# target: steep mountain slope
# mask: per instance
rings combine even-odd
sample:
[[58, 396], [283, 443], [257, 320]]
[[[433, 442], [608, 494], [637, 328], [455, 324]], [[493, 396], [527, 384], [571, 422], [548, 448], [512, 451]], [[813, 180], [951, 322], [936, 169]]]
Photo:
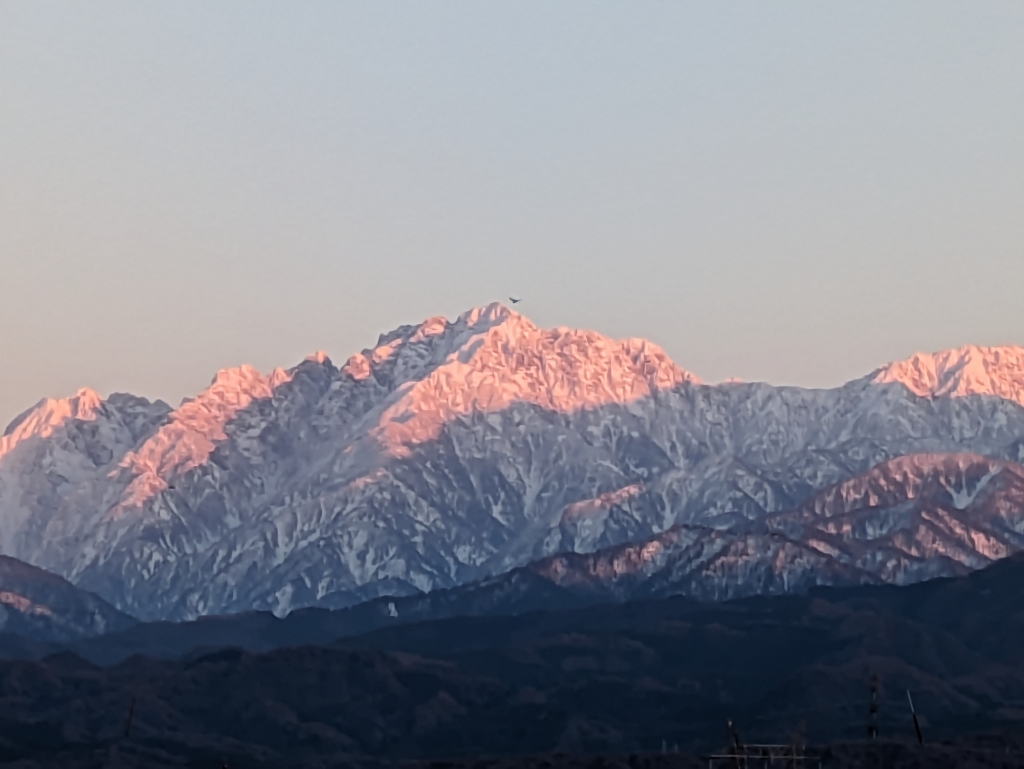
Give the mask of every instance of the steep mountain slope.
[[94, 495], [96, 488], [132, 447], [152, 433], [166, 417], [170, 409], [166, 404], [116, 393], [104, 402], [94, 390], [82, 389], [68, 399], [45, 399], [13, 421], [0, 440], [0, 550], [7, 554], [32, 553], [48, 524], [56, 517], [58, 526], [65, 523], [52, 514], [67, 503], [67, 496], [78, 494]]
[[[570, 592], [596, 600], [632, 600], [654, 596], [685, 595], [704, 600], [725, 600], [749, 595], [803, 592], [814, 586], [883, 583], [905, 584], [939, 576], [956, 576], [1024, 550], [1024, 466], [974, 455], [911, 455], [881, 463], [866, 473], [819, 491], [795, 510], [770, 514], [761, 521], [737, 530], [711, 530], [682, 524], [652, 537], [587, 554], [563, 553], [527, 565], [526, 570]], [[497, 580], [519, 580], [515, 572]], [[488, 593], [496, 589], [490, 584], [479, 588]]]
[[840, 561], [876, 573], [887, 581], [899, 584], [939, 575], [950, 576], [983, 567], [1024, 549], [1024, 466], [969, 454], [946, 455], [912, 455], [885, 462], [865, 474], [839, 483], [815, 495], [793, 513], [768, 517], [768, 525], [831, 555]]
[[[492, 304], [448, 321], [438, 318], [396, 330], [338, 368], [322, 354], [266, 377], [246, 368], [219, 373], [210, 389], [175, 410], [139, 400], [139, 428], [104, 442], [103, 462], [77, 456], [63, 437], [98, 421], [124, 419], [125, 404], [112, 398], [82, 416], [69, 415], [50, 436], [22, 439], [0, 459], [0, 518], [5, 528], [3, 551], [56, 572], [143, 618], [182, 618], [258, 607], [281, 613], [307, 605], [344, 606], [379, 595], [414, 593], [488, 578], [554, 553], [592, 551], [655, 535], [681, 524], [719, 531], [763, 523], [770, 514], [794, 510], [815, 492], [901, 455], [965, 452], [1015, 459], [1024, 433], [1024, 406], [990, 390], [974, 393], [970, 382], [938, 397], [920, 397], [900, 382], [881, 381], [877, 373], [834, 390], [806, 390], [755, 384], [703, 385], [645, 340], [612, 341], [590, 332], [541, 329], [504, 307]], [[47, 481], [45, 458], [56, 451], [73, 471]], [[1006, 355], [985, 369], [998, 379]]]
[[79, 589], [60, 577], [6, 556], [0, 556], [0, 632], [16, 634], [25, 638], [46, 641], [63, 642], [125, 630], [138, 624], [135, 619], [120, 612], [98, 597]]

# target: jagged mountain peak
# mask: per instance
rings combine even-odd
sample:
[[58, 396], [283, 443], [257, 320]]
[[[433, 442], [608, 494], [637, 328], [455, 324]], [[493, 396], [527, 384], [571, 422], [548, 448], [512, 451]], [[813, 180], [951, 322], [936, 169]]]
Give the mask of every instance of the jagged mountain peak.
[[318, 350], [308, 355], [307, 355], [304, 361], [320, 364], [330, 363], [330, 359], [327, 353], [323, 350]]
[[877, 370], [872, 377], [874, 383], [900, 383], [920, 397], [961, 397], [971, 395], [993, 395], [1024, 405], [1024, 348], [1015, 346], [986, 347], [969, 345], [960, 348], [931, 353], [918, 353], [905, 360], [892, 363]]
[[343, 370], [355, 379], [365, 379], [372, 370], [379, 380], [386, 373], [388, 379], [397, 379], [397, 383], [419, 378], [428, 369], [443, 362], [447, 356], [457, 351], [473, 337], [501, 324], [534, 328], [528, 320], [497, 303], [475, 308], [461, 314], [452, 322], [443, 316], [433, 316], [418, 324], [406, 324], [380, 336], [376, 345], [350, 357]]
[[[125, 453], [149, 436], [164, 421], [171, 410], [168, 404], [117, 392], [104, 401], [94, 390], [82, 389], [69, 398], [44, 400], [18, 418], [0, 441], [0, 553], [16, 555], [27, 537], [50, 541], [56, 533], [47, 529], [62, 505], [69, 502], [77, 488], [101, 488]], [[71, 525], [85, 525], [86, 518], [104, 505], [88, 504], [81, 509], [76, 508]]]
[[51, 434], [55, 427], [70, 419], [86, 420], [95, 418], [96, 413], [101, 407], [103, 398], [96, 392], [88, 388], [81, 388], [71, 397], [57, 399], [45, 398], [13, 420], [0, 438], [0, 456], [4, 455], [20, 442], [29, 437], [44, 437]]
[[376, 437], [392, 451], [436, 437], [445, 423], [464, 415], [501, 411], [521, 402], [564, 414], [614, 403], [627, 404], [682, 383], [699, 384], [699, 378], [675, 365], [657, 345], [642, 339], [612, 340], [598, 333], [567, 328], [541, 329], [523, 316], [497, 303], [461, 314], [453, 323], [437, 317], [384, 337], [378, 347], [351, 358], [342, 371], [360, 380], [387, 369], [403, 383], [409, 383], [382, 415]]
[[195, 398], [184, 400], [181, 407], [185, 406], [190, 402], [201, 399], [208, 400], [213, 397], [229, 397], [232, 392], [242, 393], [267, 386], [275, 387], [288, 379], [288, 372], [281, 368], [276, 368], [268, 375], [263, 374], [250, 364], [243, 364], [239, 366], [221, 369], [217, 372], [211, 381], [210, 386]]
[[[867, 382], [905, 375], [895, 364], [847, 387], [814, 391], [758, 384], [704, 387], [651, 342], [562, 327], [545, 329], [499, 303], [396, 328], [337, 368], [324, 353], [314, 353], [291, 369], [262, 374], [250, 365], [220, 370], [206, 390], [175, 409], [116, 395], [103, 402], [84, 393], [67, 414], [97, 413], [94, 420], [68, 418], [50, 434], [0, 458], [0, 550], [53, 570], [142, 617], [176, 617], [260, 607], [280, 613], [321, 601], [335, 606], [379, 594], [429, 590], [492, 575], [560, 551], [586, 552], [641, 540], [680, 524], [716, 530], [764, 526], [773, 515], [796, 511], [814, 494], [892, 459], [890, 467], [839, 489], [828, 513], [785, 518], [797, 538], [805, 530], [838, 550], [876, 546], [875, 525], [912, 497], [927, 496], [935, 505], [915, 505], [904, 529], [929, 535], [933, 512], [959, 525], [979, 511], [998, 523], [996, 505], [1017, 499], [1015, 472], [991, 474], [979, 460], [929, 474], [894, 459], [908, 454], [973, 454], [1016, 460], [1023, 455], [1024, 407], [1004, 397], [927, 402], [904, 387], [871, 387]], [[684, 548], [680, 569], [703, 553], [741, 574], [754, 563], [763, 587], [778, 573], [810, 580], [828, 553], [754, 532], [738, 545], [715, 534], [718, 550]], [[928, 575], [939, 550], [932, 548], [908, 561], [898, 553], [883, 567], [862, 567], [876, 577], [900, 579], [903, 562]], [[891, 505], [844, 512], [891, 489], [906, 491]], [[848, 521], [870, 528], [868, 544], [831, 532]], [[966, 548], [959, 564], [973, 564], [996, 554], [996, 544]], [[1008, 372], [1008, 353], [985, 355]], [[938, 541], [953, 548], [954, 536], [942, 528]], [[8, 432], [31, 431], [27, 415]], [[1005, 535], [1007, 550], [1024, 547], [1021, 542]]]
[[220, 370], [213, 379], [210, 386], [194, 398], [184, 400], [180, 406], [169, 414], [164, 424], [137, 448], [124, 456], [120, 466], [128, 469], [133, 478], [115, 512], [139, 506], [168, 487], [168, 480], [204, 463], [215, 448], [215, 442], [225, 440], [224, 427], [237, 413], [251, 404], [254, 399], [270, 397], [276, 388], [291, 379], [291, 373], [279, 368], [265, 376], [248, 364]]
[[533, 325], [526, 317], [499, 302], [493, 302], [486, 305], [476, 307], [462, 313], [456, 322], [463, 322], [468, 326], [477, 327], [483, 324], [494, 325], [509, 321], [518, 323], [523, 322]]
[[[609, 360], [618, 356], [621, 360], [611, 362], [626, 366], [647, 365], [652, 376], [657, 368], [661, 376], [658, 387], [680, 382], [700, 382], [696, 376], [677, 367], [657, 345], [642, 339], [612, 340], [596, 332], [560, 327], [548, 330], [540, 329], [527, 318], [496, 302], [461, 313], [453, 322], [441, 316], [431, 317], [419, 324], [402, 326], [387, 334], [381, 335], [376, 346], [353, 355], [341, 370], [356, 379], [364, 379], [372, 373], [379, 379], [393, 379], [395, 385], [420, 379], [438, 368], [464, 366], [480, 369], [487, 365], [506, 367], [518, 354], [523, 366], [531, 362], [564, 363], [570, 359], [578, 361], [589, 358]], [[458, 385], [457, 378], [448, 380], [449, 385]]]
[[[698, 378], [676, 366], [659, 347], [643, 339], [612, 340], [597, 333], [561, 327], [545, 331], [499, 302], [468, 310], [452, 320], [436, 316], [382, 335], [376, 346], [351, 357], [341, 371], [342, 376], [362, 381], [371, 375], [385, 389], [377, 394], [380, 416], [375, 436], [396, 453], [404, 453], [403, 447], [434, 437], [447, 421], [469, 413], [495, 411], [520, 401], [563, 412], [613, 403], [625, 403], [684, 382], [698, 383]], [[305, 366], [330, 364], [327, 354], [318, 351], [291, 370], [276, 369], [266, 376], [249, 364], [219, 370], [204, 391], [181, 402], [155, 431], [122, 457], [118, 463], [131, 479], [114, 510], [115, 518], [124, 510], [139, 507], [169, 487], [170, 480], [205, 463], [218, 443], [226, 439], [225, 426], [256, 399], [268, 398]], [[97, 392], [84, 389], [70, 399], [44, 401], [13, 424], [6, 444], [14, 444], [24, 434], [48, 435], [47, 426], [69, 417], [87, 418], [104, 404]]]
[[[494, 326], [504, 323], [533, 325], [527, 318], [499, 303], [495, 302], [487, 305], [475, 307], [462, 313], [452, 320], [440, 315], [430, 317], [419, 323], [403, 325], [380, 335], [374, 349], [389, 346], [396, 342], [420, 342], [428, 338], [444, 334], [457, 336], [466, 333], [481, 333]], [[364, 354], [373, 350], [363, 350]]]

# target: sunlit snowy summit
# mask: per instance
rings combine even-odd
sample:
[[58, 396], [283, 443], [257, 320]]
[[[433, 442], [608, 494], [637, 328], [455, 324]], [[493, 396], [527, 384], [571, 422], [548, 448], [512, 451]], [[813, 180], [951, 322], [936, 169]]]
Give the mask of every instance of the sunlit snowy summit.
[[682, 592], [709, 598], [804, 589], [812, 584], [875, 581], [903, 582], [976, 568], [1024, 547], [1020, 482], [1024, 445], [1024, 349], [970, 347], [896, 362], [832, 391], [738, 383], [709, 386], [671, 361], [659, 347], [643, 339], [616, 340], [571, 328], [542, 329], [503, 305], [491, 304], [449, 320], [438, 317], [396, 329], [338, 366], [323, 352], [265, 375], [247, 366], [217, 372], [209, 388], [176, 408], [124, 394], [102, 397], [86, 389], [65, 400], [44, 400], [14, 421], [0, 440], [0, 552], [50, 570], [140, 618], [177, 618], [258, 608], [282, 612], [308, 605], [341, 606], [379, 595], [415, 593], [501, 575], [522, 566], [572, 579], [567, 557], [604, 589]]

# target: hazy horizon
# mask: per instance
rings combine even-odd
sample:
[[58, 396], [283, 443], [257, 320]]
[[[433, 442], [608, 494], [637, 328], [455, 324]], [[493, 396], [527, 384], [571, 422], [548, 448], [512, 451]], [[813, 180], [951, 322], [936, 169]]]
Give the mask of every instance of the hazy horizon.
[[338, 364], [397, 326], [521, 295], [517, 310], [542, 327], [571, 326], [656, 342], [681, 366], [711, 383], [728, 378], [810, 386], [836, 386], [894, 359], [964, 345], [1024, 345], [1020, 292], [1024, 274], [1024, 5], [1007, 3], [692, 3], [433, 3], [429, 4], [111, 3], [38, 3], [0, 8], [0, 427], [43, 397], [66, 397], [82, 386], [178, 401], [203, 389], [217, 370], [248, 362], [263, 371], [292, 365], [321, 348]]

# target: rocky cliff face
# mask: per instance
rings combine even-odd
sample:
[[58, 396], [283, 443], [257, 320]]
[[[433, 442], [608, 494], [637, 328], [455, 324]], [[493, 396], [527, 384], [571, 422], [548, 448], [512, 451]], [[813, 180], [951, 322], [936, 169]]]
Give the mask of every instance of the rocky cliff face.
[[171, 411], [163, 402], [153, 403], [130, 395], [115, 394], [105, 401], [92, 390], [82, 389], [69, 399], [45, 399], [15, 420], [0, 439], [0, 550], [9, 555], [24, 553], [30, 561], [47, 536], [69, 537], [80, 536], [84, 545], [87, 527], [82, 520], [69, 517], [79, 510], [87, 515], [88, 505], [108, 505], [107, 479], [132, 448], [152, 435]]
[[[897, 377], [878, 372], [834, 390], [807, 390], [755, 384], [704, 385], [645, 340], [612, 341], [596, 334], [565, 329], [543, 330], [502, 306], [492, 304], [449, 321], [439, 318], [395, 330], [338, 368], [322, 353], [265, 377], [248, 368], [220, 372], [208, 390], [175, 410], [128, 396], [48, 407], [55, 416], [30, 413], [14, 426], [0, 456], [0, 541], [5, 552], [54, 571], [142, 618], [180, 618], [259, 607], [281, 613], [303, 605], [341, 606], [378, 595], [409, 593], [467, 583], [561, 552], [587, 553], [660, 535], [681, 524], [696, 533], [693, 546], [707, 549], [731, 531], [759, 536], [758, 525], [791, 543], [781, 550], [781, 585], [803, 586], [835, 554], [811, 547], [811, 524], [796, 514], [817, 492], [905, 455], [957, 453], [1016, 460], [1024, 433], [1024, 407], [1005, 391], [966, 378], [954, 388], [923, 397]], [[851, 556], [842, 565], [854, 579], [905, 579], [899, 573]], [[986, 357], [991, 382], [1016, 381], [1008, 354]], [[882, 547], [851, 535], [843, 547]], [[937, 549], [921, 556], [929, 563], [940, 557]], [[840, 536], [826, 526], [818, 538]]]

